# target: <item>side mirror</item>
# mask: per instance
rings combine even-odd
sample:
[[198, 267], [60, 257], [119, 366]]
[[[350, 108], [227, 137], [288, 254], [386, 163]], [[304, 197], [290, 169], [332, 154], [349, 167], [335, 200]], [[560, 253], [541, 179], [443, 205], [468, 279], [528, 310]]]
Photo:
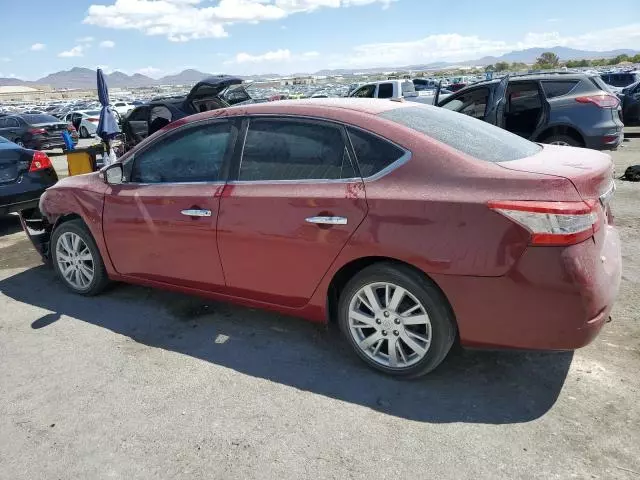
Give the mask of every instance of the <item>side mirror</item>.
[[124, 175], [122, 163], [115, 163], [101, 169], [100, 173], [103, 181], [107, 184], [112, 185], [118, 185], [124, 182], [123, 173]]

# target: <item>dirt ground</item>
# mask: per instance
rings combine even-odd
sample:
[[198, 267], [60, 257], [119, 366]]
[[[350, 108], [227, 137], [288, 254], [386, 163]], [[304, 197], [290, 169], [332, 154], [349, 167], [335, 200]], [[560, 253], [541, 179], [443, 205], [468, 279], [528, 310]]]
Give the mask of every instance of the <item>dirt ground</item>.
[[[416, 381], [397, 381], [370, 371], [349, 352], [335, 331], [277, 315], [134, 286], [119, 285], [104, 295], [88, 299], [69, 294], [40, 261], [13, 217], [0, 222], [0, 479], [177, 478], [192, 479], [407, 478], [470, 479], [640, 479], [640, 183], [618, 182], [613, 208], [623, 241], [623, 280], [613, 319], [591, 345], [574, 353], [455, 352], [432, 375]], [[630, 129], [624, 146], [613, 154], [619, 175], [630, 164], [640, 164], [640, 129]], [[55, 156], [54, 163], [61, 172], [66, 168], [64, 156]]]

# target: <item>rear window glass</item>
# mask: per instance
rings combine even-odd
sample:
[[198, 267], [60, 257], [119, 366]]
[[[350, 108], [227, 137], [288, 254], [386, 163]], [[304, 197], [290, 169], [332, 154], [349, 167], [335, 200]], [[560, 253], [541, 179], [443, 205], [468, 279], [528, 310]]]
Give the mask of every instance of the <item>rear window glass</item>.
[[611, 92], [611, 90], [607, 84], [603, 80], [603, 79], [598, 76], [592, 76], [590, 78], [593, 84], [599, 89], [607, 92]]
[[59, 119], [51, 115], [39, 114], [26, 114], [21, 117], [28, 123], [33, 124], [44, 123], [55, 122], [59, 122]]
[[422, 107], [413, 107], [399, 108], [383, 112], [379, 116], [415, 130], [450, 146], [464, 153], [484, 161], [497, 162], [515, 160], [533, 155], [541, 150], [540, 146], [516, 135], [480, 120], [441, 108], [424, 106]]
[[576, 81], [541, 81], [542, 85], [545, 96], [549, 99], [558, 97], [566, 95], [571, 92], [578, 82]]

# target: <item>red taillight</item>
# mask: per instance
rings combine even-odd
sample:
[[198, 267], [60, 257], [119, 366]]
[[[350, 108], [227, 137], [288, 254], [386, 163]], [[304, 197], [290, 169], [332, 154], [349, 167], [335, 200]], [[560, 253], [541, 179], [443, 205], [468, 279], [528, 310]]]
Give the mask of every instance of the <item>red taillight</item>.
[[51, 162], [48, 156], [44, 152], [40, 151], [35, 151], [33, 157], [29, 170], [29, 172], [34, 172], [39, 171], [53, 167]]
[[579, 243], [591, 237], [599, 228], [601, 218], [599, 205], [598, 201], [588, 202], [548, 202], [526, 201], [500, 201], [496, 202], [489, 202], [489, 207], [518, 224], [530, 232], [532, 245], [570, 245]]
[[611, 108], [613, 109], [618, 107], [620, 102], [618, 97], [613, 95], [605, 94], [600, 94], [596, 95], [593, 95], [577, 97], [575, 100], [579, 103], [591, 103], [601, 108]]
[[90, 122], [99, 122], [99, 118], [91, 117], [86, 119]]
[[47, 131], [43, 128], [31, 128], [33, 129], [29, 129], [28, 132], [33, 135], [41, 134], [45, 134], [46, 132]]

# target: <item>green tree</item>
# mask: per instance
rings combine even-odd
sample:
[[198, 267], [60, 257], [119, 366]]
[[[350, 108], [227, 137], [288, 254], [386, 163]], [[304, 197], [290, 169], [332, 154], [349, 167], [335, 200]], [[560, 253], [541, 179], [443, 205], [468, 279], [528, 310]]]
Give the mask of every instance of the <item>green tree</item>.
[[510, 67], [510, 70], [515, 71], [526, 70], [528, 69], [528, 65], [526, 63], [520, 62], [513, 62]]
[[485, 72], [491, 72], [495, 71], [495, 67], [492, 63], [491, 65], [487, 65], [485, 68]]
[[560, 62], [559, 58], [555, 53], [551, 52], [545, 52], [540, 55], [536, 61], [536, 67], [540, 69], [548, 69], [557, 68]]
[[496, 71], [499, 72], [505, 71], [509, 69], [509, 65], [510, 66], [508, 62], [497, 62], [495, 65]]

